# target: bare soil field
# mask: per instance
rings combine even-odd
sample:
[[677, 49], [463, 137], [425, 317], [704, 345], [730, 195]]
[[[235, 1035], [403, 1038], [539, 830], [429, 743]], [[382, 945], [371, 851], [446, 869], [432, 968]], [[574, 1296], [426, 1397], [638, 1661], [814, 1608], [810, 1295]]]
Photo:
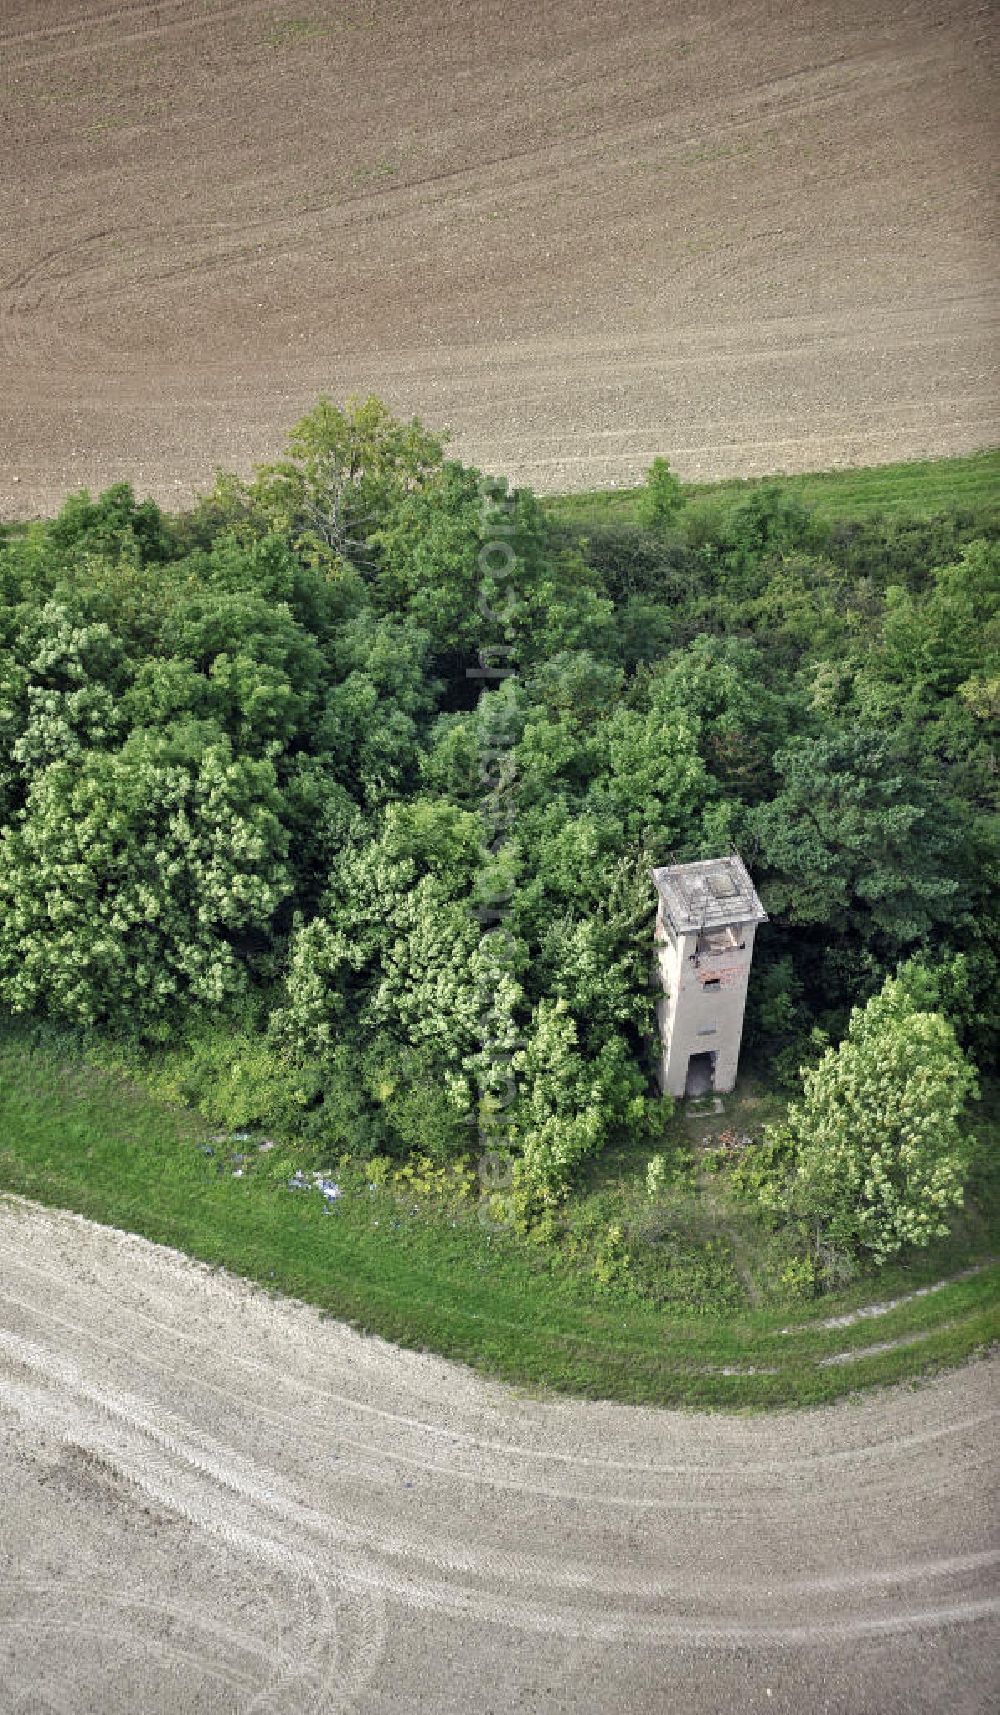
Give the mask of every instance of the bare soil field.
[[0, 1201], [0, 1710], [105, 1715], [254, 1711], [275, 1715], [553, 1712], [824, 1711], [828, 1715], [970, 1715], [995, 1707], [1000, 1551], [989, 1494], [999, 1440], [995, 1361], [833, 1408], [741, 1420], [518, 1395], [437, 1358], [398, 1350], [149, 1242], [14, 1199]]
[[377, 391], [395, 408], [453, 428], [456, 453], [551, 491], [631, 481], [661, 452], [688, 478], [822, 467], [973, 449], [999, 440], [995, 363], [996, 247], [989, 192], [996, 35], [988, 3], [912, 0], [701, 0], [558, 0], [238, 0], [0, 0], [0, 109], [6, 169], [0, 189], [0, 517], [54, 509], [70, 489], [128, 478], [170, 506], [208, 485], [214, 466], [243, 470], [278, 450], [285, 430], [320, 394]]

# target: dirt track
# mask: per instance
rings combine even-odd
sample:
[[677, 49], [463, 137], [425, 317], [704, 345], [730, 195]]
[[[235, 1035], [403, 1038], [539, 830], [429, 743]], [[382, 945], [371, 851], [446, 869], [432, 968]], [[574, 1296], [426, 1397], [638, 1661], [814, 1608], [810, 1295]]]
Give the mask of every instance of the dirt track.
[[139, 1239], [8, 1199], [0, 1204], [0, 1495], [4, 1520], [0, 1572], [0, 1710], [116, 1714], [395, 1712], [652, 1712], [825, 1711], [830, 1715], [967, 1715], [995, 1706], [999, 1551], [988, 1497], [997, 1444], [996, 1367], [982, 1362], [929, 1384], [810, 1413], [740, 1420], [520, 1397], [435, 1358], [401, 1352]]
[[697, 7], [654, 0], [434, 0], [0, 0], [0, 112], [8, 170], [0, 187], [0, 517], [52, 509], [70, 488], [127, 477], [170, 504], [207, 485], [214, 465], [243, 469], [277, 450], [284, 430], [323, 391], [377, 390], [398, 409], [453, 426], [461, 455], [552, 489], [633, 479], [662, 451], [688, 476], [813, 467], [972, 448], [1000, 440], [995, 364], [996, 248], [989, 196], [995, 37], [988, 4], [855, 0], [706, 0]]

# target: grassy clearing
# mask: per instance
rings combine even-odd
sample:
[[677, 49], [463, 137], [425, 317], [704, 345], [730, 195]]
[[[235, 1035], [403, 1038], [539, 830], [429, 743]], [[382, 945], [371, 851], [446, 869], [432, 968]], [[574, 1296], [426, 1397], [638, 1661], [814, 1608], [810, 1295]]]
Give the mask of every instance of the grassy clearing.
[[[926, 518], [942, 511], [1000, 509], [1000, 450], [994, 449], [972, 455], [841, 470], [683, 485], [690, 509], [729, 510], [766, 482], [776, 482], [825, 520], [844, 522], [876, 515]], [[636, 523], [642, 487], [545, 497], [544, 505], [551, 518], [581, 530]]]
[[[680, 1314], [600, 1288], [532, 1243], [486, 1227], [466, 1209], [370, 1188], [363, 1168], [337, 1174], [344, 1194], [328, 1209], [318, 1191], [290, 1192], [286, 1185], [296, 1157], [281, 1147], [262, 1153], [252, 1143], [211, 1141], [207, 1124], [189, 1111], [160, 1104], [138, 1086], [13, 1028], [0, 1037], [0, 1188], [131, 1230], [308, 1302], [344, 1320], [410, 1347], [431, 1349], [518, 1384], [651, 1404], [741, 1409], [816, 1403], [865, 1386], [911, 1377], [960, 1360], [998, 1338], [1000, 1266], [991, 1263], [927, 1296], [907, 1299], [883, 1317], [832, 1330], [821, 1323], [873, 1298], [871, 1280], [834, 1299], [722, 1316]], [[876, 1287], [879, 1299], [894, 1298], [986, 1256], [991, 1232], [973, 1223], [954, 1246], [923, 1257], [916, 1267], [882, 1271]], [[821, 1360], [904, 1338], [911, 1342], [831, 1366]]]

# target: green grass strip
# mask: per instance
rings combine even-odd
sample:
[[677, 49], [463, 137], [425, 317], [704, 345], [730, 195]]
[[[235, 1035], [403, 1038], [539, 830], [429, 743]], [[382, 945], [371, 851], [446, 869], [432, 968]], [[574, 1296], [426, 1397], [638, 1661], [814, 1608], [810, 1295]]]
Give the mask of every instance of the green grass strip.
[[[775, 483], [825, 520], [844, 523], [876, 515], [922, 518], [967, 509], [976, 513], [1000, 509], [1000, 448], [970, 455], [838, 470], [683, 484], [689, 508], [728, 511], [766, 483]], [[554, 520], [583, 530], [639, 522], [639, 503], [645, 489], [639, 486], [543, 497], [544, 508]]]
[[[162, 1105], [115, 1074], [71, 1061], [13, 1031], [0, 1038], [0, 1188], [134, 1232], [320, 1307], [336, 1317], [409, 1347], [433, 1350], [516, 1384], [638, 1403], [732, 1410], [817, 1403], [876, 1384], [914, 1377], [960, 1361], [1000, 1336], [1000, 1267], [995, 1264], [876, 1318], [831, 1331], [822, 1320], [856, 1305], [862, 1295], [786, 1310], [740, 1314], [728, 1320], [672, 1316], [647, 1305], [598, 1298], [582, 1281], [551, 1269], [545, 1252], [448, 1212], [408, 1214], [386, 1193], [368, 1193], [362, 1180], [326, 1214], [318, 1193], [295, 1193], [254, 1167], [242, 1180], [203, 1152], [208, 1128], [195, 1114]], [[819, 1359], [904, 1337], [908, 1343], [842, 1364], [822, 1365]], [[905, 1276], [896, 1269], [891, 1292], [905, 1290]]]

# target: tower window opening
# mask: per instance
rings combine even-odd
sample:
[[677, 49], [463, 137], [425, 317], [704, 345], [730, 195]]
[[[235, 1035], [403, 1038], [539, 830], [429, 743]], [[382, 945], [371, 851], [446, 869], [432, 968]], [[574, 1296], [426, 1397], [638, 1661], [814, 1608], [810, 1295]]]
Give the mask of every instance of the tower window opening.
[[715, 928], [702, 928], [698, 935], [696, 950], [698, 955], [723, 952], [738, 949], [740, 942], [737, 926], [723, 926]]

